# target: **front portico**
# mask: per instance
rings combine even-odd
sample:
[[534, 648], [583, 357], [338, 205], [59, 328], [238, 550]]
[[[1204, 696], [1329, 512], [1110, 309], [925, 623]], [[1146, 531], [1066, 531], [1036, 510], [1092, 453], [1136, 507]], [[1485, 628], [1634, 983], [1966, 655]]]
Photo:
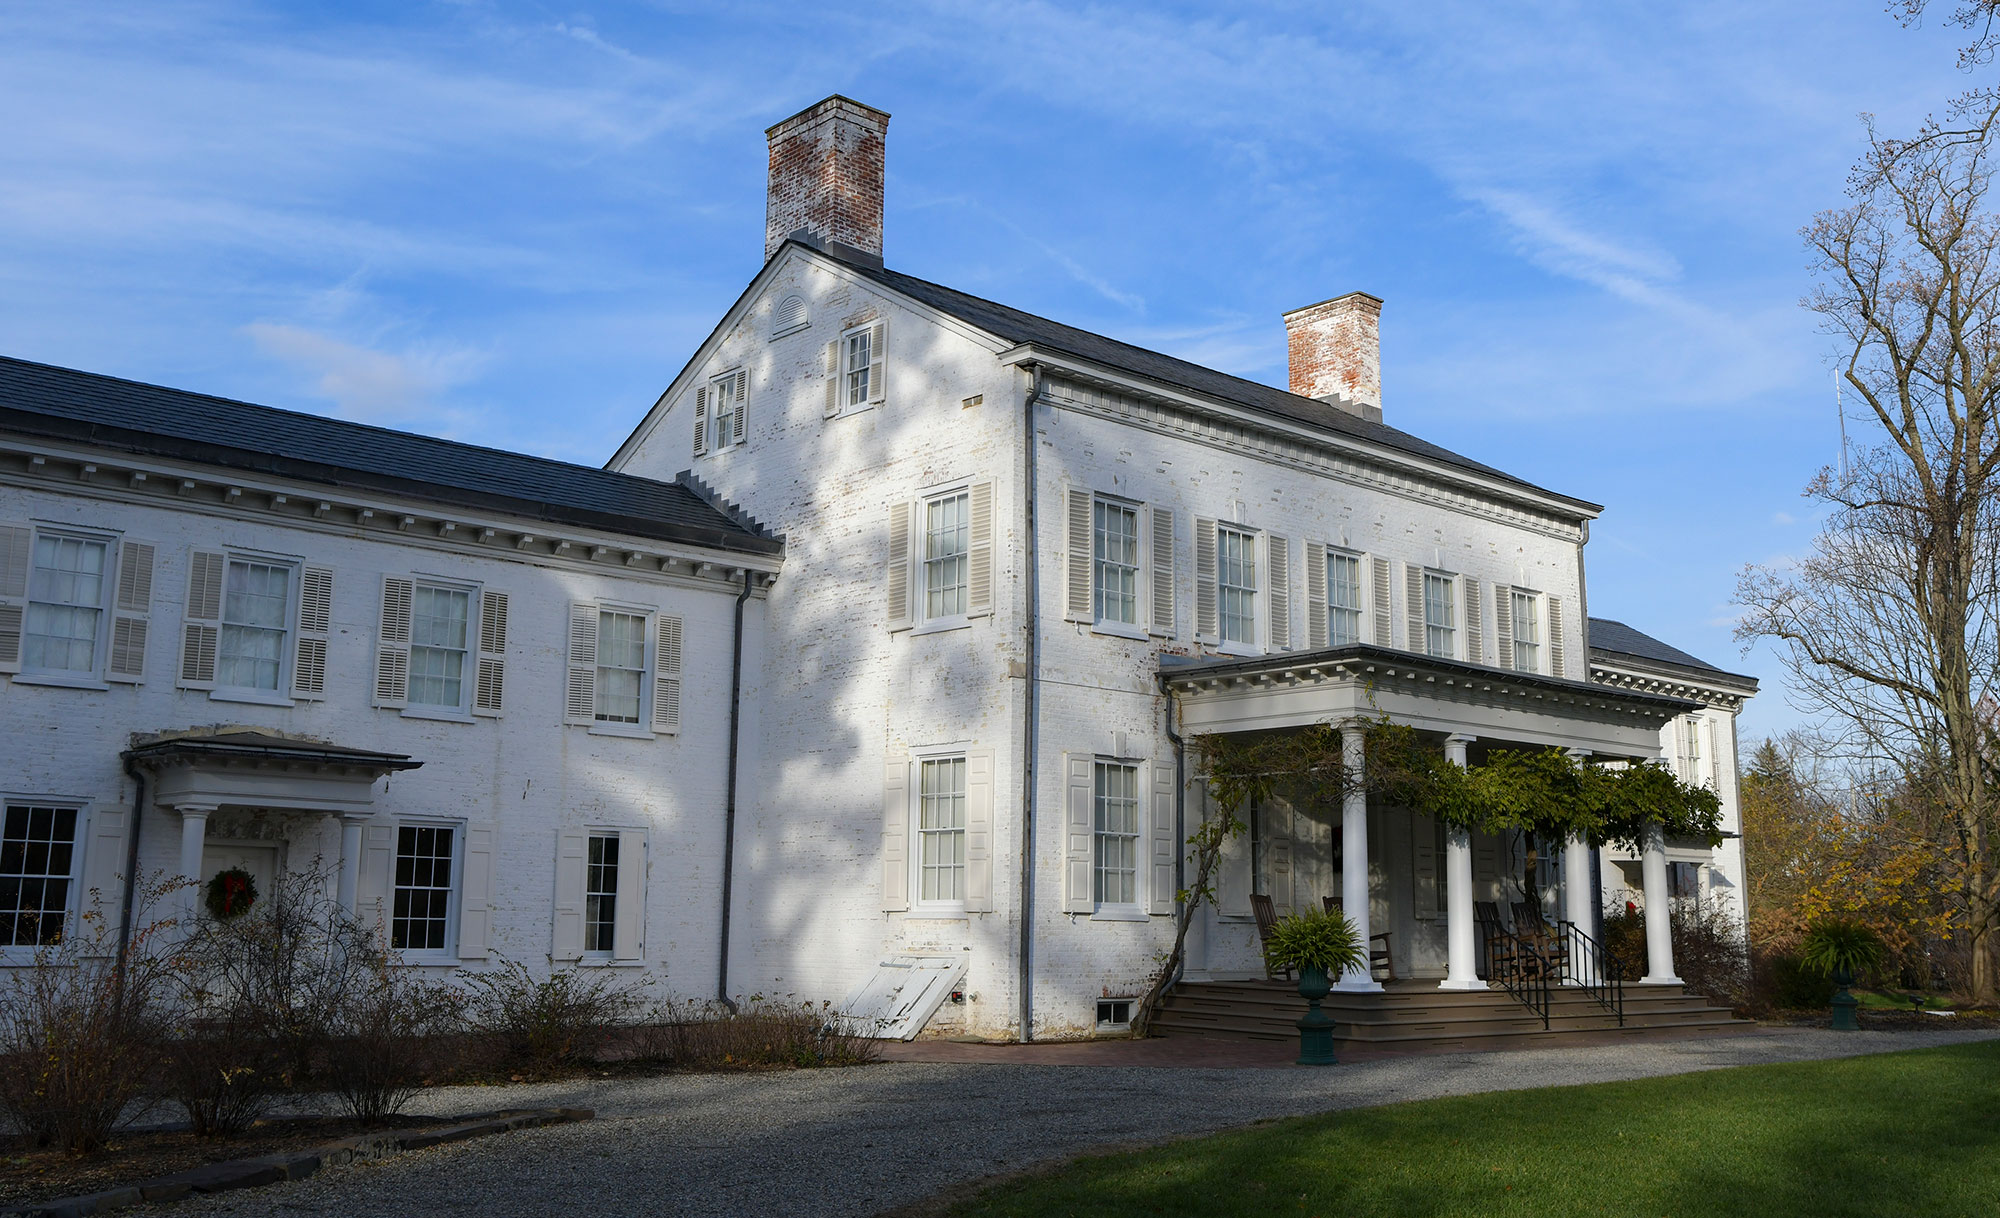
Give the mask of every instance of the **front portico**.
[[[1278, 894], [1281, 912], [1334, 898], [1365, 938], [1387, 929], [1397, 979], [1427, 978], [1442, 991], [1484, 990], [1481, 912], [1540, 901], [1549, 921], [1595, 933], [1599, 910], [1594, 881], [1595, 852], [1581, 842], [1543, 843], [1526, 884], [1519, 879], [1531, 843], [1442, 828], [1424, 814], [1387, 806], [1352, 785], [1338, 808], [1243, 809], [1251, 828], [1247, 866], [1224, 867], [1219, 909], [1190, 931], [1190, 976], [1217, 978], [1262, 975], [1255, 944], [1243, 925], [1249, 893]], [[1693, 705], [1682, 700], [1354, 644], [1310, 653], [1195, 661], [1162, 657], [1161, 680], [1175, 703], [1183, 736], [1285, 732], [1323, 723], [1337, 726], [1349, 772], [1365, 772], [1365, 728], [1384, 717], [1439, 741], [1449, 761], [1464, 767], [1491, 750], [1557, 748], [1613, 763], [1656, 759], [1662, 727]], [[1649, 916], [1647, 984], [1676, 985], [1665, 918]], [[1644, 852], [1648, 912], [1669, 908], [1664, 846], [1654, 832]], [[1357, 970], [1340, 979], [1339, 989], [1369, 993], [1382, 988], [1368, 970]], [[1331, 847], [1310, 843], [1314, 833]]]

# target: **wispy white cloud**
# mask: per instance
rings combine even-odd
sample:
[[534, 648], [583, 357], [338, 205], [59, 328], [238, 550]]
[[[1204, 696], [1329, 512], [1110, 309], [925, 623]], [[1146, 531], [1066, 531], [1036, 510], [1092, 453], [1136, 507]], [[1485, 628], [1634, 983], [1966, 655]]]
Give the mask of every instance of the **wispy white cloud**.
[[289, 324], [260, 322], [243, 327], [261, 353], [294, 367], [311, 378], [311, 393], [330, 401], [340, 416], [362, 422], [455, 435], [477, 426], [478, 418], [441, 402], [442, 395], [476, 377], [488, 361], [484, 353], [465, 348], [418, 346], [395, 353], [351, 343], [316, 331]]

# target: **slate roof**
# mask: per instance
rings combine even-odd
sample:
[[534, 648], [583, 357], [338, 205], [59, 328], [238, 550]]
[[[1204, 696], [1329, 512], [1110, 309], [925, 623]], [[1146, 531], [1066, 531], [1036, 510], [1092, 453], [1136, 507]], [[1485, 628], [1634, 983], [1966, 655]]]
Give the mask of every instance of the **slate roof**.
[[1756, 685], [1754, 678], [1720, 669], [1666, 643], [1615, 620], [1592, 617], [1588, 621], [1590, 650], [1626, 656], [1659, 664], [1666, 664], [1694, 671], [1711, 673]]
[[1602, 506], [1543, 488], [1379, 422], [1367, 421], [1323, 402], [1212, 369], [1022, 311], [862, 260], [848, 258], [836, 251], [819, 251], [867, 278], [1015, 344], [1030, 343], [1135, 376], [1210, 397], [1256, 412], [1370, 443], [1498, 480], [1596, 512]]
[[759, 533], [710, 506], [690, 488], [586, 466], [205, 395], [0, 356], [0, 430], [285, 478], [653, 539], [756, 554], [782, 554], [783, 541]]

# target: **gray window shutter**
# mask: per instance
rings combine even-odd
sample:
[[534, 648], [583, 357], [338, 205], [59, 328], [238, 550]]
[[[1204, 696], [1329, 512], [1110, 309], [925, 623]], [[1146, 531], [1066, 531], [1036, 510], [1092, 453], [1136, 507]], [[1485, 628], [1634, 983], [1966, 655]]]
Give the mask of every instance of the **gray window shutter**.
[[562, 832], [558, 834], [551, 956], [555, 962], [572, 962], [581, 958], [583, 947], [583, 911], [585, 892], [587, 849], [587, 835], [580, 832]]
[[1213, 644], [1219, 640], [1217, 521], [1198, 517], [1194, 521], [1195, 544], [1196, 642]]
[[1424, 595], [1424, 572], [1421, 566], [1405, 563], [1406, 585], [1406, 649], [1420, 654], [1427, 652], [1427, 640]]
[[683, 621], [681, 617], [662, 613], [658, 616], [653, 699], [651, 719], [653, 731], [664, 734], [678, 733], [680, 717]]
[[1317, 650], [1329, 646], [1327, 583], [1327, 551], [1323, 543], [1307, 542], [1305, 550], [1306, 558], [1306, 583], [1308, 618], [1308, 649]]
[[1094, 533], [1093, 528], [1093, 493], [1072, 487], [1065, 490], [1066, 565], [1065, 570], [1065, 621], [1094, 622], [1093, 585]]
[[829, 418], [837, 415], [841, 407], [841, 386], [843, 381], [841, 366], [841, 343], [837, 340], [827, 343], [825, 349], [825, 395], [824, 416]]
[[18, 526], [0, 526], [0, 672], [20, 672], [26, 598], [32, 550], [32, 529]]
[[1415, 917], [1433, 921], [1439, 916], [1440, 870], [1443, 861], [1438, 857], [1436, 823], [1429, 814], [1411, 813], [1412, 873], [1412, 899]]
[[218, 552], [195, 551], [191, 557], [188, 591], [185, 607], [180, 686], [192, 688], [214, 688], [226, 557]]
[[731, 440], [732, 444], [740, 444], [745, 440], [746, 432], [747, 402], [747, 370], [738, 370], [735, 379], [735, 391], [736, 407], [733, 419]]
[[389, 895], [392, 884], [397, 827], [392, 823], [369, 821], [364, 827], [361, 865], [357, 885], [357, 917], [366, 925], [376, 927], [386, 940], [390, 911]]
[[911, 813], [909, 784], [910, 760], [907, 752], [891, 749], [885, 757], [882, 838], [882, 910], [891, 912], [908, 910], [910, 870], [909, 847]]
[[509, 594], [488, 589], [481, 592], [478, 657], [473, 710], [474, 714], [497, 715], [503, 711], [509, 602]]
[[127, 860], [126, 829], [129, 817], [125, 809], [114, 805], [98, 805], [88, 813], [88, 835], [84, 838], [83, 863], [83, 884], [77, 907], [78, 914], [95, 912], [107, 956], [114, 951], [122, 919], [122, 880]]
[[488, 955], [491, 927], [491, 887], [494, 863], [493, 830], [489, 827], [468, 827], [464, 834], [465, 844], [461, 875], [458, 950], [460, 959], [485, 959]]
[[334, 572], [328, 567], [306, 566], [301, 570], [298, 632], [293, 673], [293, 697], [303, 699], [319, 699], [325, 696], [328, 647]]
[[564, 723], [575, 725], [589, 725], [595, 721], [595, 688], [599, 610], [595, 602], [576, 602], [571, 604], [567, 652]]
[[886, 399], [886, 320], [879, 320], [870, 329], [870, 342], [869, 402], [880, 403]]
[[1286, 817], [1288, 829], [1285, 834], [1271, 833], [1268, 846], [1268, 857], [1270, 893], [1275, 909], [1281, 916], [1296, 912], [1296, 891], [1293, 861], [1293, 840], [1289, 833], [1290, 817]]
[[382, 586], [379, 622], [374, 697], [374, 705], [386, 708], [399, 708], [407, 705], [414, 582], [408, 578], [385, 576]]
[[911, 591], [912, 547], [912, 504], [900, 502], [891, 505], [889, 511], [888, 548], [885, 567], [888, 629], [892, 632], [911, 628], [913, 624], [913, 608]]
[[966, 909], [970, 912], [990, 912], [993, 908], [993, 838], [994, 756], [991, 751], [974, 751], [967, 754], [966, 789]]
[[109, 681], [137, 682], [143, 679], [156, 548], [150, 544], [125, 539], [120, 546], [117, 590], [114, 602], [111, 643], [106, 676]]
[[709, 412], [708, 389], [705, 385], [696, 388], [693, 421], [694, 425], [693, 446], [693, 455], [697, 457], [704, 455], [708, 452], [708, 416]]
[[1176, 623], [1175, 584], [1175, 518], [1172, 509], [1154, 507], [1151, 511], [1150, 564], [1149, 578], [1151, 594], [1149, 618], [1151, 634], [1168, 637], [1174, 636]]
[[1151, 782], [1151, 815], [1150, 819], [1151, 871], [1148, 893], [1148, 912], [1154, 916], [1174, 914], [1178, 897], [1175, 881], [1176, 865], [1181, 843], [1176, 829], [1174, 772], [1171, 764], [1155, 762], [1150, 764]]
[[648, 869], [647, 836], [642, 830], [622, 830], [617, 833], [619, 851], [616, 882], [617, 887], [613, 923], [613, 959], [622, 961], [643, 959], [646, 900], [645, 888]]
[[1291, 650], [1291, 611], [1290, 556], [1288, 539], [1272, 534], [1266, 534], [1270, 589], [1268, 613], [1270, 650]]
[[969, 489], [969, 535], [967, 616], [990, 615], [993, 611], [994, 587], [993, 507], [994, 497], [994, 483], [988, 481], [973, 484]]
[[1466, 658], [1471, 663], [1484, 664], [1483, 631], [1483, 580], [1468, 576], [1463, 579], [1465, 624]]
[[1388, 558], [1373, 558], [1370, 565], [1373, 639], [1375, 645], [1382, 648], [1392, 647], [1391, 633], [1392, 623], [1391, 567]]
[[1095, 829], [1094, 818], [1094, 754], [1064, 753], [1065, 792], [1065, 882], [1062, 908], [1064, 912], [1090, 914], [1094, 909], [1092, 862]]
[[1551, 676], [1562, 679], [1566, 674], [1565, 640], [1562, 598], [1552, 595], [1546, 598], [1547, 612], [1546, 634]]
[[1512, 610], [1513, 590], [1510, 586], [1495, 585], [1496, 665], [1504, 669], [1513, 669], [1515, 665]]

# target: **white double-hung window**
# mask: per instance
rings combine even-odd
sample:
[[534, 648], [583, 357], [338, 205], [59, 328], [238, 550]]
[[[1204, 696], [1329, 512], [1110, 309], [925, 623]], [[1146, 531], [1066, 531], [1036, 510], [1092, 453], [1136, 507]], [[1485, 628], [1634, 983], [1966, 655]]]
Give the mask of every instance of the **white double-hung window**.
[[994, 484], [985, 481], [932, 492], [915, 501], [890, 504], [886, 572], [889, 629], [896, 631], [920, 626], [923, 630], [955, 628], [993, 612], [993, 520]]
[[598, 614], [596, 691], [593, 718], [600, 723], [637, 724], [641, 722], [647, 668], [645, 615], [606, 608]]
[[453, 909], [457, 859], [455, 826], [408, 824], [399, 825], [394, 862], [389, 944], [393, 949], [422, 953], [452, 951]]
[[1421, 578], [1422, 616], [1425, 654], [1439, 658], [1457, 658], [1458, 628], [1455, 577], [1427, 570]]
[[1521, 589], [1512, 589], [1509, 593], [1511, 609], [1512, 666], [1515, 670], [1528, 673], [1543, 673], [1543, 629], [1541, 599], [1536, 593]]
[[498, 714], [502, 711], [509, 596], [503, 592], [428, 578], [391, 575], [383, 579], [375, 697], [376, 706], [402, 708], [406, 715], [431, 718]]
[[918, 851], [916, 856], [919, 904], [931, 905], [964, 905], [967, 893], [967, 856], [966, 833], [967, 762], [964, 756], [930, 757], [919, 761], [917, 821]]
[[277, 693], [282, 686], [291, 617], [291, 597], [295, 568], [289, 564], [232, 557], [227, 563], [215, 680], [220, 687]]
[[469, 589], [419, 583], [413, 589], [411, 629], [409, 703], [455, 710], [464, 708], [469, 684], [467, 680], [471, 638], [472, 594]]
[[4, 806], [4, 822], [0, 824], [0, 956], [9, 948], [31, 949], [56, 943], [63, 934], [74, 888], [79, 809], [12, 801]]
[[1217, 591], [1221, 640], [1225, 643], [1255, 647], [1258, 641], [1257, 596], [1258, 592], [1257, 537], [1255, 533], [1221, 525], [1217, 530]]
[[1093, 900], [1098, 909], [1139, 908], [1138, 877], [1141, 827], [1138, 766], [1120, 762], [1099, 760], [1094, 767], [1094, 802]]
[[1363, 609], [1361, 556], [1328, 550], [1326, 557], [1327, 646], [1342, 646], [1362, 641]]
[[962, 616], [967, 613], [970, 533], [970, 496], [966, 491], [927, 500], [923, 505], [924, 523], [922, 567], [922, 593], [925, 619], [930, 620]]
[[637, 606], [576, 601], [571, 607], [565, 699], [565, 722], [616, 735], [645, 736], [679, 731], [682, 652], [682, 618]]
[[826, 393], [825, 414], [829, 417], [884, 401], [886, 396], [886, 321], [876, 320], [848, 328], [825, 348]]
[[100, 680], [134, 683], [142, 681], [156, 547], [107, 534], [41, 526], [0, 524], [0, 671], [28, 683], [93, 686]]
[[96, 672], [109, 584], [109, 544], [102, 540], [41, 532], [36, 535], [28, 586], [22, 666], [26, 672], [89, 674]]
[[1095, 615], [1097, 621], [1134, 626], [1141, 625], [1139, 602], [1140, 561], [1140, 516], [1135, 506], [1099, 498], [1093, 503], [1093, 536]]
[[1130, 638], [1172, 635], [1175, 623], [1174, 513], [1171, 509], [1146, 505], [1073, 485], [1064, 490], [1064, 619], [1089, 625], [1101, 633]]
[[586, 954], [611, 956], [616, 940], [620, 835], [616, 833], [593, 833], [588, 836], [583, 924], [584, 937], [583, 950]]

